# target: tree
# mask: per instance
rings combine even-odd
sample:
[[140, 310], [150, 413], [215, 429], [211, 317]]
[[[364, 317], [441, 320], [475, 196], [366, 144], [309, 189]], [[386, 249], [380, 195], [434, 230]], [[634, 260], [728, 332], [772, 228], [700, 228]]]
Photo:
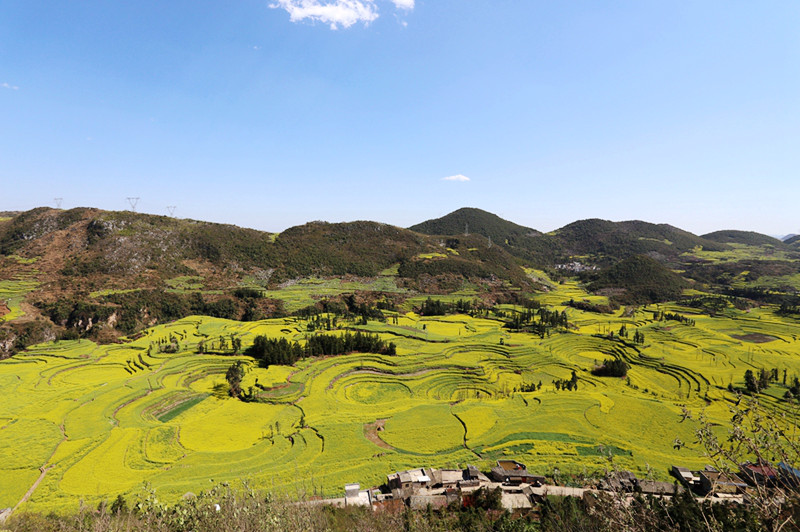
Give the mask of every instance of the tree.
[[229, 395], [232, 397], [240, 397], [242, 394], [241, 383], [245, 373], [245, 364], [241, 361], [237, 361], [227, 370], [226, 379], [229, 385]]
[[745, 373], [744, 378], [747, 391], [753, 394], [758, 393], [759, 390], [758, 383], [752, 370], [748, 369]]

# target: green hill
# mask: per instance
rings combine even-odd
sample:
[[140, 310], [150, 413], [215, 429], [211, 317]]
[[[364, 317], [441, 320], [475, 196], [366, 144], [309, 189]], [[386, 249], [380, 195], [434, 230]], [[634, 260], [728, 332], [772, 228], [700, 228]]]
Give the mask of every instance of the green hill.
[[409, 228], [420, 233], [435, 235], [463, 235], [466, 229], [470, 233], [483, 235], [523, 260], [538, 266], [551, 266], [579, 257], [584, 261], [603, 266], [607, 266], [625, 258], [639, 254], [649, 254], [663, 261], [675, 261], [679, 255], [699, 247], [709, 251], [721, 251], [727, 249], [727, 244], [703, 238], [688, 232], [666, 224], [655, 224], [639, 221], [614, 222], [600, 219], [580, 220], [547, 234], [510, 222], [488, 212], [472, 208], [462, 208], [439, 219], [429, 220]]
[[705, 239], [667, 224], [656, 224], [640, 221], [613, 222], [599, 219], [589, 219], [574, 222], [547, 235], [558, 242], [563, 254], [571, 256], [591, 256], [596, 263], [609, 264], [628, 257], [647, 254], [657, 256], [662, 260], [676, 259], [680, 254], [699, 247], [709, 251], [720, 251], [726, 249], [727, 245]]
[[411, 226], [410, 230], [429, 235], [451, 235], [478, 234], [488, 238], [491, 237], [494, 243], [500, 244], [504, 243], [513, 246], [518, 239], [542, 235], [539, 231], [505, 220], [494, 214], [475, 208], [461, 208], [440, 218], [430, 220]]
[[773, 237], [756, 232], [733, 230], [723, 230], [706, 234], [701, 237], [705, 239], [720, 243], [731, 244], [742, 244], [754, 246], [759, 246], [770, 245], [779, 248], [785, 247], [785, 243]]
[[674, 300], [681, 296], [682, 290], [688, 284], [685, 280], [656, 261], [648, 257], [637, 255], [625, 259], [618, 263], [598, 273], [589, 285], [591, 291], [611, 290], [614, 298], [620, 302], [638, 304]]

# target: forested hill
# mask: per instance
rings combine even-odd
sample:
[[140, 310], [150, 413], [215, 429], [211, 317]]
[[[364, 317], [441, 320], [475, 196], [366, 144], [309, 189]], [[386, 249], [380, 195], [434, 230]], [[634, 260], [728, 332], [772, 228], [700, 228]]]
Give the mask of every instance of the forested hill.
[[702, 238], [720, 243], [741, 244], [755, 246], [762, 246], [766, 245], [773, 246], [777, 248], [785, 248], [787, 244], [776, 238], [756, 232], [733, 230], [722, 230], [702, 235]]
[[425, 221], [410, 227], [410, 230], [429, 235], [457, 235], [475, 233], [491, 239], [496, 243], [509, 243], [525, 237], [531, 237], [543, 234], [535, 229], [522, 226], [501, 218], [494, 214], [475, 208], [462, 208], [440, 218]]
[[551, 266], [556, 263], [568, 261], [577, 256], [597, 265], [609, 265], [635, 255], [651, 254], [666, 262], [699, 247], [709, 251], [720, 251], [728, 248], [725, 243], [704, 238], [666, 224], [656, 224], [640, 221], [615, 222], [598, 219], [580, 220], [547, 234], [509, 222], [490, 213], [478, 209], [464, 208], [440, 218], [415, 225], [409, 229], [427, 234], [452, 235], [464, 234], [466, 227], [469, 232], [492, 237], [493, 241], [506, 248], [510, 253], [539, 266]]
[[593, 255], [596, 261], [610, 263], [635, 255], [649, 254], [660, 257], [664, 260], [674, 259], [683, 253], [699, 248], [709, 251], [721, 251], [727, 249], [726, 244], [706, 239], [667, 224], [654, 224], [637, 220], [633, 221], [614, 222], [600, 219], [589, 219], [574, 222], [547, 235], [557, 241], [562, 252], [567, 255]]

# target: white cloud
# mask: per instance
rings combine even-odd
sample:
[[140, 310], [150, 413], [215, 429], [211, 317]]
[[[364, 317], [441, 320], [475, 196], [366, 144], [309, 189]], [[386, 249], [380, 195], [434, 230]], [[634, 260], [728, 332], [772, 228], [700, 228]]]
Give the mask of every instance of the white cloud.
[[[379, 17], [379, 12], [377, 0], [274, 0], [268, 7], [275, 9], [282, 9], [289, 12], [291, 22], [300, 22], [306, 20], [325, 23], [330, 25], [331, 29], [335, 30], [340, 27], [348, 28], [357, 23], [362, 22], [367, 25]], [[391, 0], [396, 9], [406, 11], [414, 10], [415, 0]]]
[[392, 1], [397, 9], [413, 10], [415, 6], [415, 0], [392, 0]]
[[442, 178], [443, 181], [462, 182], [466, 182], [470, 181], [470, 178], [466, 176], [459, 174], [458, 175], [450, 176]]
[[5, 82], [0, 85], [3, 88], [13, 90], [19, 90], [19, 87], [14, 85], [12, 85], [6, 82]]
[[358, 22], [363, 22], [367, 24], [378, 18], [378, 11], [373, 0], [335, 0], [327, 3], [319, 0], [278, 0], [270, 5], [271, 8], [282, 8], [290, 14], [290, 21], [299, 22], [305, 20], [318, 21], [329, 24], [334, 30], [341, 26], [347, 28]]

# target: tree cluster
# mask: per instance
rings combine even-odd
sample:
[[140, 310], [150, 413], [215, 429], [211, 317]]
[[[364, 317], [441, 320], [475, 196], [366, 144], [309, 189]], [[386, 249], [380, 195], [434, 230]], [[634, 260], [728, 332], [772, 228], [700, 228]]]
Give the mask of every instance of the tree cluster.
[[595, 367], [592, 371], [593, 374], [597, 376], [610, 377], [625, 377], [630, 366], [622, 359], [611, 359], [605, 361], [601, 366]]
[[252, 346], [247, 349], [246, 354], [258, 360], [263, 367], [267, 367], [271, 365], [290, 365], [301, 359], [308, 357], [341, 355], [353, 352], [364, 352], [391, 355], [396, 354], [396, 347], [394, 343], [384, 341], [376, 334], [363, 333], [359, 331], [355, 333], [348, 332], [343, 335], [336, 335], [320, 334], [309, 337], [304, 346], [296, 341], [290, 342], [284, 338], [276, 339], [260, 335], [256, 337]]

